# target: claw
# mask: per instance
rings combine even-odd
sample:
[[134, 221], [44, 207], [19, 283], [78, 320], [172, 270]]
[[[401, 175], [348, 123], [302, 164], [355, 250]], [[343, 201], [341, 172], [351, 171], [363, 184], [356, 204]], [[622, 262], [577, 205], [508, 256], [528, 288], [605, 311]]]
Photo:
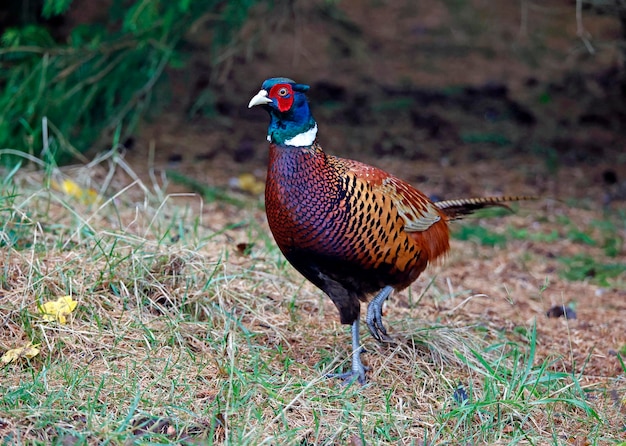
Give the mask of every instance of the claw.
[[368, 367], [364, 366], [361, 362], [361, 368], [357, 370], [351, 370], [347, 372], [339, 373], [332, 373], [325, 375], [328, 378], [337, 378], [342, 380], [344, 385], [348, 386], [356, 380], [359, 384], [363, 385], [366, 383], [365, 372], [371, 369]]
[[375, 339], [380, 342], [387, 341], [391, 341], [391, 337], [388, 336], [386, 329], [382, 321], [381, 313], [378, 307], [373, 305], [369, 305], [368, 309], [366, 321], [369, 328], [370, 332]]
[[390, 286], [385, 286], [372, 300], [368, 306], [367, 310], [366, 321], [371, 334], [378, 342], [391, 342], [392, 338], [388, 334], [382, 320], [382, 308], [384, 303], [394, 289]]

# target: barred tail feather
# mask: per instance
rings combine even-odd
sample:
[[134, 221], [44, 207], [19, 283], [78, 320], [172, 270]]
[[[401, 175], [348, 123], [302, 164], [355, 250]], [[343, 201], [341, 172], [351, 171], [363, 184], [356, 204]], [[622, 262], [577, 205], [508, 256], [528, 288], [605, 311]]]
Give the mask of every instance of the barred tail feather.
[[448, 220], [454, 220], [462, 218], [463, 216], [471, 214], [477, 210], [492, 207], [501, 207], [511, 210], [505, 203], [510, 202], [535, 200], [539, 197], [531, 196], [497, 196], [495, 197], [482, 197], [445, 200], [434, 202], [434, 205], [448, 217]]

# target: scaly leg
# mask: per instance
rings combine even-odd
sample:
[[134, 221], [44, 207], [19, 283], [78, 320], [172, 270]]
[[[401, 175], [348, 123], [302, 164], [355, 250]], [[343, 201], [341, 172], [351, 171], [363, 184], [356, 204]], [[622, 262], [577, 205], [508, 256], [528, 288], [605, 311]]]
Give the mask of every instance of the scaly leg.
[[384, 341], [389, 342], [393, 340], [389, 337], [382, 321], [382, 308], [385, 301], [394, 289], [390, 286], [386, 286], [376, 295], [368, 305], [366, 317], [366, 322], [372, 335], [377, 341], [382, 342]]
[[343, 373], [338, 373], [328, 374], [327, 377], [332, 378], [340, 378], [347, 384], [351, 383], [356, 378], [360, 384], [364, 385], [366, 381], [365, 377], [365, 373], [369, 368], [364, 366], [361, 361], [360, 357], [363, 350], [362, 346], [360, 345], [359, 326], [359, 319], [356, 319], [351, 326], [352, 340], [352, 360], [351, 371]]

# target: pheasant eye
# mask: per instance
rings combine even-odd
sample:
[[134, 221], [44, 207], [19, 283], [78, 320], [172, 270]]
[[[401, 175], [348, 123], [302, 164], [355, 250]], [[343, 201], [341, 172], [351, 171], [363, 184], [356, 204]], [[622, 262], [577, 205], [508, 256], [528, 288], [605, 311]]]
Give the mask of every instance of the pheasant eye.
[[270, 90], [268, 96], [275, 100], [275, 104], [280, 112], [285, 112], [291, 109], [292, 105], [294, 101], [294, 93], [290, 85], [280, 84], [273, 86]]

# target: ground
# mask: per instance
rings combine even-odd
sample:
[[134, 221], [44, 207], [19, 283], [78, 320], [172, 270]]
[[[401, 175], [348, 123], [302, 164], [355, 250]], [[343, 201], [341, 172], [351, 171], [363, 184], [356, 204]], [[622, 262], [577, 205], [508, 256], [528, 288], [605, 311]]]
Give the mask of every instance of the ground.
[[[51, 199], [37, 189], [46, 176], [40, 172], [20, 172], [18, 182], [28, 199], [15, 206], [43, 223], [32, 244], [45, 243], [41, 251], [12, 249], [2, 254], [5, 276], [0, 302], [8, 328], [0, 338], [1, 346], [8, 349], [27, 339], [38, 339], [47, 359], [33, 360], [37, 370], [52, 368], [51, 376], [21, 392], [32, 371], [25, 365], [9, 364], [1, 371], [8, 417], [0, 419], [2, 441], [66, 438], [94, 443], [128, 429], [140, 436], [152, 421], [166, 438], [194, 439], [194, 428], [217, 442], [240, 444], [457, 444], [615, 444], [626, 440], [624, 421], [626, 330], [626, 262], [625, 239], [626, 117], [619, 77], [621, 54], [609, 44], [620, 35], [615, 18], [586, 14], [584, 24], [597, 50], [592, 55], [577, 34], [573, 2], [562, 1], [546, 6], [489, 1], [429, 2], [296, 2], [274, 10], [256, 9], [239, 42], [215, 69], [200, 51], [189, 60], [191, 70], [169, 72], [175, 89], [168, 112], [143, 125], [120, 158], [116, 151], [92, 166], [63, 169], [56, 174], [102, 193], [108, 201], [100, 207], [52, 187]], [[384, 316], [395, 344], [379, 345], [363, 330], [364, 362], [371, 367], [366, 387], [345, 387], [324, 379], [324, 373], [346, 367], [350, 339], [330, 300], [288, 266], [272, 242], [262, 207], [262, 193], [240, 184], [244, 173], [263, 183], [266, 162], [265, 113], [245, 107], [264, 79], [280, 74], [311, 84], [310, 97], [320, 129], [320, 143], [330, 153], [371, 163], [405, 179], [433, 197], [450, 198], [508, 194], [539, 197], [513, 206], [513, 211], [477, 216], [455, 224], [451, 253], [443, 263], [431, 266], [410, 288], [391, 297]], [[47, 296], [74, 294], [81, 303], [69, 326], [40, 323], [29, 293], [32, 288]], [[42, 405], [59, 411], [56, 430], [37, 424], [37, 413], [23, 410], [60, 389], [71, 395]], [[201, 199], [188, 179], [216, 188], [230, 199]], [[201, 32], [189, 38], [200, 48], [208, 37]], [[81, 371], [79, 378], [61, 369], [71, 363]], [[207, 94], [206, 79], [221, 86]], [[559, 308], [572, 313], [557, 318]]]

